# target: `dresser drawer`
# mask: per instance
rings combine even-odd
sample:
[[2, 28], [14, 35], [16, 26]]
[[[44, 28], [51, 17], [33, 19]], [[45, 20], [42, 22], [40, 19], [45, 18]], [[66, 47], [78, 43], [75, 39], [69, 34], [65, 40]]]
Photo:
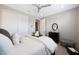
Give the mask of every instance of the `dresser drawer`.
[[53, 39], [56, 43], [59, 43], [59, 32], [49, 32], [49, 37]]

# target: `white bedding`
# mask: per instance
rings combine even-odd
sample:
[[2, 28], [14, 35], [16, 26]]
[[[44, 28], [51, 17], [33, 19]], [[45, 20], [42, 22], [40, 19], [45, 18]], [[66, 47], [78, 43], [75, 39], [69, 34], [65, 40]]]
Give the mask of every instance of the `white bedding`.
[[9, 49], [13, 48], [13, 45], [10, 39], [2, 34], [0, 34], [0, 55], [6, 54], [11, 50]]
[[45, 47], [42, 43], [32, 39], [27, 39], [25, 43], [24, 41], [24, 44], [22, 44], [15, 46], [10, 50], [8, 54], [11, 54], [9, 55], [13, 54], [13, 55], [15, 54], [20, 55], [18, 54], [25, 55], [23, 54], [28, 55], [35, 55], [39, 54], [43, 55], [47, 54], [46, 49], [45, 51]]
[[[22, 42], [19, 44], [18, 45], [14, 45], [13, 47], [8, 38], [6, 38], [6, 36], [0, 35], [0, 42], [1, 42], [1, 39], [4, 45], [2, 45], [3, 46], [5, 45], [6, 46], [5, 48], [8, 47], [8, 50], [4, 49], [4, 52], [5, 52], [5, 50], [6, 50], [6, 53], [4, 53], [9, 55], [48, 55], [54, 52], [55, 49], [57, 46], [54, 42], [52, 42], [53, 40], [50, 39], [44, 36], [43, 37], [37, 38], [32, 36], [24, 37], [22, 38], [22, 40], [21, 40]], [[8, 44], [6, 40], [8, 40], [9, 43]], [[0, 45], [0, 48], [2, 48], [3, 49]], [[4, 44], [6, 42], [6, 45]], [[9, 45], [9, 48], [8, 45]], [[10, 43], [10, 45], [9, 44]], [[54, 44], [52, 45], [52, 44]], [[11, 47], [10, 46], [11, 45]], [[3, 38], [4, 38], [4, 39]], [[45, 40], [46, 39], [46, 40]], [[47, 42], [48, 41], [48, 42]], [[46, 42], [47, 42], [47, 43]], [[1, 45], [1, 44], [0, 44]], [[7, 45], [7, 46], [6, 45]], [[1, 50], [0, 51], [1, 51]]]
[[57, 45], [52, 39], [46, 36], [41, 36], [43, 37], [39, 37], [39, 40], [44, 43], [45, 46], [49, 49], [51, 53], [54, 53], [55, 49], [56, 49]]

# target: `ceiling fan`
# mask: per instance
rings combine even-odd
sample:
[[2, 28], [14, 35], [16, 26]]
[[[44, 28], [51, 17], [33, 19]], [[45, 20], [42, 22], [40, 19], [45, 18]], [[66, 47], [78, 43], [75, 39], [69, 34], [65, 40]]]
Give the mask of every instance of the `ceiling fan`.
[[38, 9], [38, 14], [40, 10], [41, 9], [45, 7], [51, 6], [51, 4], [31, 4], [37, 7]]

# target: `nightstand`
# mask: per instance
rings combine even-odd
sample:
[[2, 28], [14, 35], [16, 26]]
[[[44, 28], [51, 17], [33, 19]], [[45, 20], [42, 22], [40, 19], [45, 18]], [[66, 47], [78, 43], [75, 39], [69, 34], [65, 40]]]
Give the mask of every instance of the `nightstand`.
[[59, 32], [49, 32], [49, 37], [53, 39], [56, 43], [59, 43]]

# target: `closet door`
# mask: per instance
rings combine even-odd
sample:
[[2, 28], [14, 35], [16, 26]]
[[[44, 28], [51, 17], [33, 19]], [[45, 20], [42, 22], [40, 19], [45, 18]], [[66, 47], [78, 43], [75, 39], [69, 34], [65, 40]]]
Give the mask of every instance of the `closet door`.
[[14, 33], [27, 34], [28, 34], [28, 25], [29, 27], [28, 22], [28, 16], [24, 14], [20, 13], [17, 12], [12, 10], [6, 9], [2, 9], [1, 16], [1, 28], [8, 30], [9, 32], [13, 34]]
[[20, 15], [18, 21], [18, 32], [23, 35], [29, 34], [28, 33], [28, 25], [29, 27], [28, 22], [28, 16], [22, 15]]

